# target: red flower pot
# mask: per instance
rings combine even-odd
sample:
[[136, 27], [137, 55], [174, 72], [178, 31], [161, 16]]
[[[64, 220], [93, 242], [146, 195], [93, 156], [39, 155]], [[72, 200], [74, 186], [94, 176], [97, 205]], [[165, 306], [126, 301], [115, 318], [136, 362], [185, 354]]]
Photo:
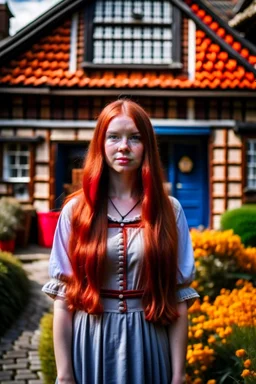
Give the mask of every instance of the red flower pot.
[[37, 213], [38, 221], [38, 244], [44, 247], [52, 247], [53, 240], [56, 227], [60, 212], [49, 212], [45, 213], [43, 212], [39, 212]]
[[15, 248], [15, 239], [11, 239], [13, 240], [0, 240], [0, 249], [3, 251], [9, 252], [13, 253]]

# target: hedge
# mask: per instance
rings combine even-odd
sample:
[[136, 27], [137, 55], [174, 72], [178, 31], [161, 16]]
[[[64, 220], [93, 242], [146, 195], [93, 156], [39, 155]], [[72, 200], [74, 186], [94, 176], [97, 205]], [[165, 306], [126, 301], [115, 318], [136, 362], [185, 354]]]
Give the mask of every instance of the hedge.
[[245, 205], [239, 208], [232, 210], [227, 211], [222, 215], [221, 220], [221, 230], [233, 229], [234, 233], [240, 236], [243, 244], [248, 247], [249, 246], [256, 247], [256, 205]]
[[40, 327], [41, 331], [39, 345], [39, 355], [41, 363], [41, 366], [45, 384], [51, 384], [55, 382], [57, 374], [55, 360], [54, 356], [53, 337], [53, 313], [48, 313], [43, 316], [40, 323]]
[[17, 319], [17, 315], [23, 310], [27, 303], [29, 295], [29, 281], [27, 277], [26, 272], [23, 270], [22, 265], [16, 258], [9, 253], [5, 252], [0, 252], [0, 298], [1, 296], [0, 305], [0, 336], [3, 336], [15, 319]]

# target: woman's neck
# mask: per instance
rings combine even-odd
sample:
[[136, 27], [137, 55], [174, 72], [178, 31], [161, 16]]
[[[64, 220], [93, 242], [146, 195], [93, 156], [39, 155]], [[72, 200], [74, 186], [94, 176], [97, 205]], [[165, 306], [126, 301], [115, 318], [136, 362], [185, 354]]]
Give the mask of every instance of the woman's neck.
[[130, 199], [135, 197], [138, 196], [138, 190], [137, 179], [136, 175], [132, 174], [119, 174], [110, 172], [109, 175], [109, 196], [112, 197], [119, 198], [117, 199], [123, 200]]

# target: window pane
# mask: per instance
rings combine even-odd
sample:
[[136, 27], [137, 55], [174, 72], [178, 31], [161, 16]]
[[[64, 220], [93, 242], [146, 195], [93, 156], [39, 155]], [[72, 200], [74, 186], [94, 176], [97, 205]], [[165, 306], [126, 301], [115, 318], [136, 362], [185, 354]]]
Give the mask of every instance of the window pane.
[[19, 156], [19, 163], [20, 165], [24, 165], [28, 164], [28, 160], [27, 156]]
[[18, 173], [17, 169], [13, 168], [14, 169], [10, 169], [10, 177], [14, 178], [17, 177], [18, 177]]
[[[172, 7], [169, 0], [120, 0], [108, 1], [96, 1], [96, 6], [94, 22], [97, 21], [97, 25], [94, 25], [94, 45], [93, 62], [98, 63], [143, 63], [151, 64], [156, 63], [160, 64], [170, 63], [172, 56]], [[150, 27], [148, 23], [153, 22], [157, 24]], [[152, 40], [158, 40], [158, 43], [153, 43]], [[103, 18], [99, 25], [99, 17]], [[135, 17], [141, 15], [141, 20]], [[117, 43], [117, 39], [121, 41], [121, 44]], [[169, 45], [163, 45], [166, 41]], [[136, 44], [138, 40], [141, 44]], [[139, 46], [141, 50], [139, 54]], [[164, 52], [167, 48], [168, 52]]]
[[103, 1], [97, 1], [96, 3], [95, 16], [94, 21], [101, 22], [103, 19]]
[[22, 169], [21, 172], [21, 177], [28, 177], [29, 175], [29, 171], [26, 169]]
[[17, 149], [17, 144], [8, 144], [7, 146], [7, 150], [10, 151], [16, 151]]
[[9, 157], [10, 161], [10, 165], [15, 165], [16, 157], [12, 155]]
[[113, 43], [110, 39], [110, 41], [106, 41], [105, 44], [105, 62], [108, 63], [112, 62], [112, 55], [113, 47]]
[[251, 139], [247, 141], [247, 186], [250, 188], [256, 188], [256, 141], [255, 139]]

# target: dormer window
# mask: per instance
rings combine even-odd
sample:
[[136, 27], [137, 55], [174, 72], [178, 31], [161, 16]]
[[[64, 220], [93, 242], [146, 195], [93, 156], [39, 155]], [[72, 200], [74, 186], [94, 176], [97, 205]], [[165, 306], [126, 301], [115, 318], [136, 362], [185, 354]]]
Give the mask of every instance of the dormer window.
[[119, 66], [151, 66], [180, 67], [180, 12], [167, 0], [143, 0], [139, 1], [131, 0], [124, 0], [100, 1], [98, 0], [91, 3], [86, 9], [86, 27], [85, 61], [84, 66], [95, 66], [104, 65], [104, 67]]

